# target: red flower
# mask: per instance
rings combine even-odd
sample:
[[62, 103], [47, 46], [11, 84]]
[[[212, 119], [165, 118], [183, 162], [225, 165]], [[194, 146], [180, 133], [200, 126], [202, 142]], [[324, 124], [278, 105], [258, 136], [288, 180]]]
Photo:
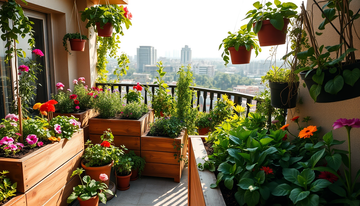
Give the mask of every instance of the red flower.
[[78, 100], [74, 100], [75, 105], [76, 104], [79, 104], [79, 101]]
[[76, 99], [77, 97], [77, 95], [76, 94], [72, 94], [71, 96], [70, 94], [70, 99]]
[[101, 144], [102, 147], [110, 147], [111, 146], [110, 142], [106, 141], [103, 141]]
[[58, 104], [59, 103], [55, 100], [50, 100], [46, 103], [54, 105]]
[[269, 167], [267, 167], [263, 166], [263, 168], [262, 166], [260, 170], [262, 170], [266, 173], [264, 174], [274, 174], [272, 169]]
[[285, 134], [285, 135], [282, 139], [283, 141], [287, 140], [287, 134]]
[[338, 179], [339, 178], [335, 175], [329, 172], [325, 171], [322, 172], [321, 171], [318, 177], [320, 179], [325, 179], [332, 183], [336, 182]]
[[41, 105], [40, 110], [41, 112], [45, 112], [43, 111], [48, 112], [55, 112], [55, 108], [54, 105], [47, 103], [45, 103]]
[[93, 93], [88, 93], [87, 95], [93, 96]]
[[291, 119], [293, 121], [297, 121], [299, 117], [300, 116], [296, 116]]

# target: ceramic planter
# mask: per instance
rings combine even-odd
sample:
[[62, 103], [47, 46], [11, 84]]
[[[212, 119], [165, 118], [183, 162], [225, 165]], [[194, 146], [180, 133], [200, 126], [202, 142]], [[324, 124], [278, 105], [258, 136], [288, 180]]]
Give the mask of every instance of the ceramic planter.
[[236, 47], [231, 47], [228, 49], [230, 52], [230, 53], [232, 64], [247, 64], [250, 62], [251, 54], [251, 50], [253, 49], [250, 49], [250, 51], [247, 51], [245, 46], [240, 46], [237, 52], [235, 48]]
[[297, 94], [298, 92], [299, 82], [293, 83], [292, 82], [292, 87], [290, 88], [288, 83], [269, 82], [270, 89], [271, 95], [271, 104], [273, 107], [280, 108], [292, 108], [296, 107]]
[[80, 206], [98, 206], [99, 204], [99, 199], [98, 195], [97, 195], [93, 197], [88, 200], [86, 200], [84, 201], [79, 198], [79, 197], [77, 198], [79, 202]]
[[265, 20], [262, 22], [262, 26], [260, 30], [257, 35], [258, 35], [259, 42], [260, 46], [271, 46], [276, 45], [285, 44], [286, 40], [286, 36], [287, 26], [289, 22], [289, 20], [288, 19], [284, 19], [284, 25], [282, 30], [279, 30], [274, 27], [270, 22], [270, 20]]
[[76, 39], [70, 39], [70, 44], [72, 52], [73, 51], [83, 51], [85, 50], [85, 46], [86, 40]]
[[111, 172], [111, 168], [112, 168], [114, 162], [112, 161], [110, 164], [102, 166], [96, 167], [88, 167], [83, 164], [83, 160], [81, 163], [81, 166], [85, 169], [86, 175], [88, 175], [93, 179], [100, 182], [102, 181], [99, 179], [99, 175], [103, 173], [107, 175], [109, 177], [107, 181], [104, 181], [104, 182], [108, 187], [109, 185]]
[[105, 37], [110, 37], [112, 36], [113, 28], [112, 24], [111, 23], [107, 23], [101, 28], [99, 21], [98, 23], [97, 21], [96, 26], [98, 34], [98, 36]]
[[209, 133], [210, 132], [210, 128], [208, 127], [204, 127], [206, 128], [199, 128], [199, 132], [198, 130], [199, 135], [205, 135]]
[[128, 174], [130, 175], [124, 176], [118, 176], [117, 174], [117, 188], [122, 191], [128, 190], [130, 187], [130, 180], [132, 173]]

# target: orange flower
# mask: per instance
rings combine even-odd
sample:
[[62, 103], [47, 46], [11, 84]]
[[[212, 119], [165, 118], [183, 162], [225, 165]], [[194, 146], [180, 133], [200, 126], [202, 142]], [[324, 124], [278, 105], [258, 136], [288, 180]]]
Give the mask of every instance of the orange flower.
[[300, 116], [296, 116], [294, 117], [290, 120], [294, 121], [298, 119], [299, 117]]
[[288, 128], [287, 127], [290, 125], [288, 124], [285, 125], [280, 128], [280, 129], [284, 130]]
[[301, 138], [311, 138], [309, 137], [314, 135], [312, 134], [317, 131], [317, 127], [315, 126], [309, 126], [300, 131], [299, 136]]
[[58, 138], [53, 136], [52, 136], [47, 139], [53, 142], [60, 141], [61, 139], [62, 138]]
[[41, 111], [40, 113], [45, 116], [47, 116], [47, 112], [45, 111]]

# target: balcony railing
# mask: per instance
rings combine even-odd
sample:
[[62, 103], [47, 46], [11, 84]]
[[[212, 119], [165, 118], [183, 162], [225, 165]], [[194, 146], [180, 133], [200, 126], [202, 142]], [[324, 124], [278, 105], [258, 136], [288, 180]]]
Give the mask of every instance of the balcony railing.
[[[198, 106], [199, 111], [204, 111], [209, 112], [215, 107], [217, 99], [222, 97], [222, 95], [227, 95], [229, 99], [231, 99], [234, 103], [242, 106], [246, 108], [246, 118], [250, 111], [255, 111], [256, 107], [250, 107], [250, 104], [255, 105], [259, 102], [253, 99], [255, 95], [246, 94], [237, 92], [226, 91], [222, 90], [217, 90], [199, 87], [189, 87], [195, 91], [195, 94], [192, 99], [194, 108]], [[119, 84], [103, 83], [96, 83], [96, 86], [99, 87], [110, 86], [112, 91], [115, 89], [119, 90], [122, 97], [129, 92], [131, 88], [137, 84], [131, 84], [123, 83]], [[155, 84], [142, 84], [142, 86], [148, 88], [148, 92], [143, 90], [142, 94], [144, 98], [144, 103], [151, 106], [151, 101], [150, 96], [147, 92], [155, 93], [155, 88], [159, 86]], [[173, 97], [175, 96], [175, 91], [176, 85], [168, 84], [170, 92]]]

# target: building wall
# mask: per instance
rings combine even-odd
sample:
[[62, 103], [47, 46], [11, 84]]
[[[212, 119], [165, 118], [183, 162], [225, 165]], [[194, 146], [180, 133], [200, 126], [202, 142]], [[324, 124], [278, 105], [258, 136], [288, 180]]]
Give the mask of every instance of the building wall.
[[[310, 116], [312, 120], [310, 121], [311, 125], [321, 126], [322, 128], [320, 136], [332, 130], [332, 126], [335, 121], [340, 118], [360, 118], [360, 111], [359, 107], [360, 103], [360, 97], [343, 101], [331, 103], [314, 103], [310, 96], [307, 88], [300, 87], [300, 96], [302, 100], [303, 104], [297, 104], [297, 107], [289, 111], [288, 118], [290, 125], [289, 129], [294, 134], [299, 134], [296, 125], [289, 120], [294, 116], [300, 116], [301, 119], [306, 116]], [[353, 173], [360, 169], [360, 146], [360, 128], [356, 128], [351, 130], [352, 143], [352, 162], [356, 165], [353, 169]], [[323, 35], [318, 38], [318, 45], [333, 45], [338, 44], [339, 37], [331, 26], [327, 25]], [[310, 10], [313, 9], [315, 29], [320, 24], [322, 20], [320, 12], [316, 5], [312, 5], [313, 1], [308, 0], [306, 8]], [[347, 140], [346, 128], [341, 128], [339, 129], [333, 130], [334, 139], [341, 140]], [[355, 51], [357, 59], [360, 59], [360, 41], [354, 33], [354, 47], [359, 50]], [[360, 7], [360, 1], [352, 1], [350, 7], [355, 13]], [[359, 34], [360, 31], [360, 19], [357, 19], [354, 24]], [[347, 151], [347, 142], [338, 147]], [[302, 85], [303, 81], [299, 84]]]

